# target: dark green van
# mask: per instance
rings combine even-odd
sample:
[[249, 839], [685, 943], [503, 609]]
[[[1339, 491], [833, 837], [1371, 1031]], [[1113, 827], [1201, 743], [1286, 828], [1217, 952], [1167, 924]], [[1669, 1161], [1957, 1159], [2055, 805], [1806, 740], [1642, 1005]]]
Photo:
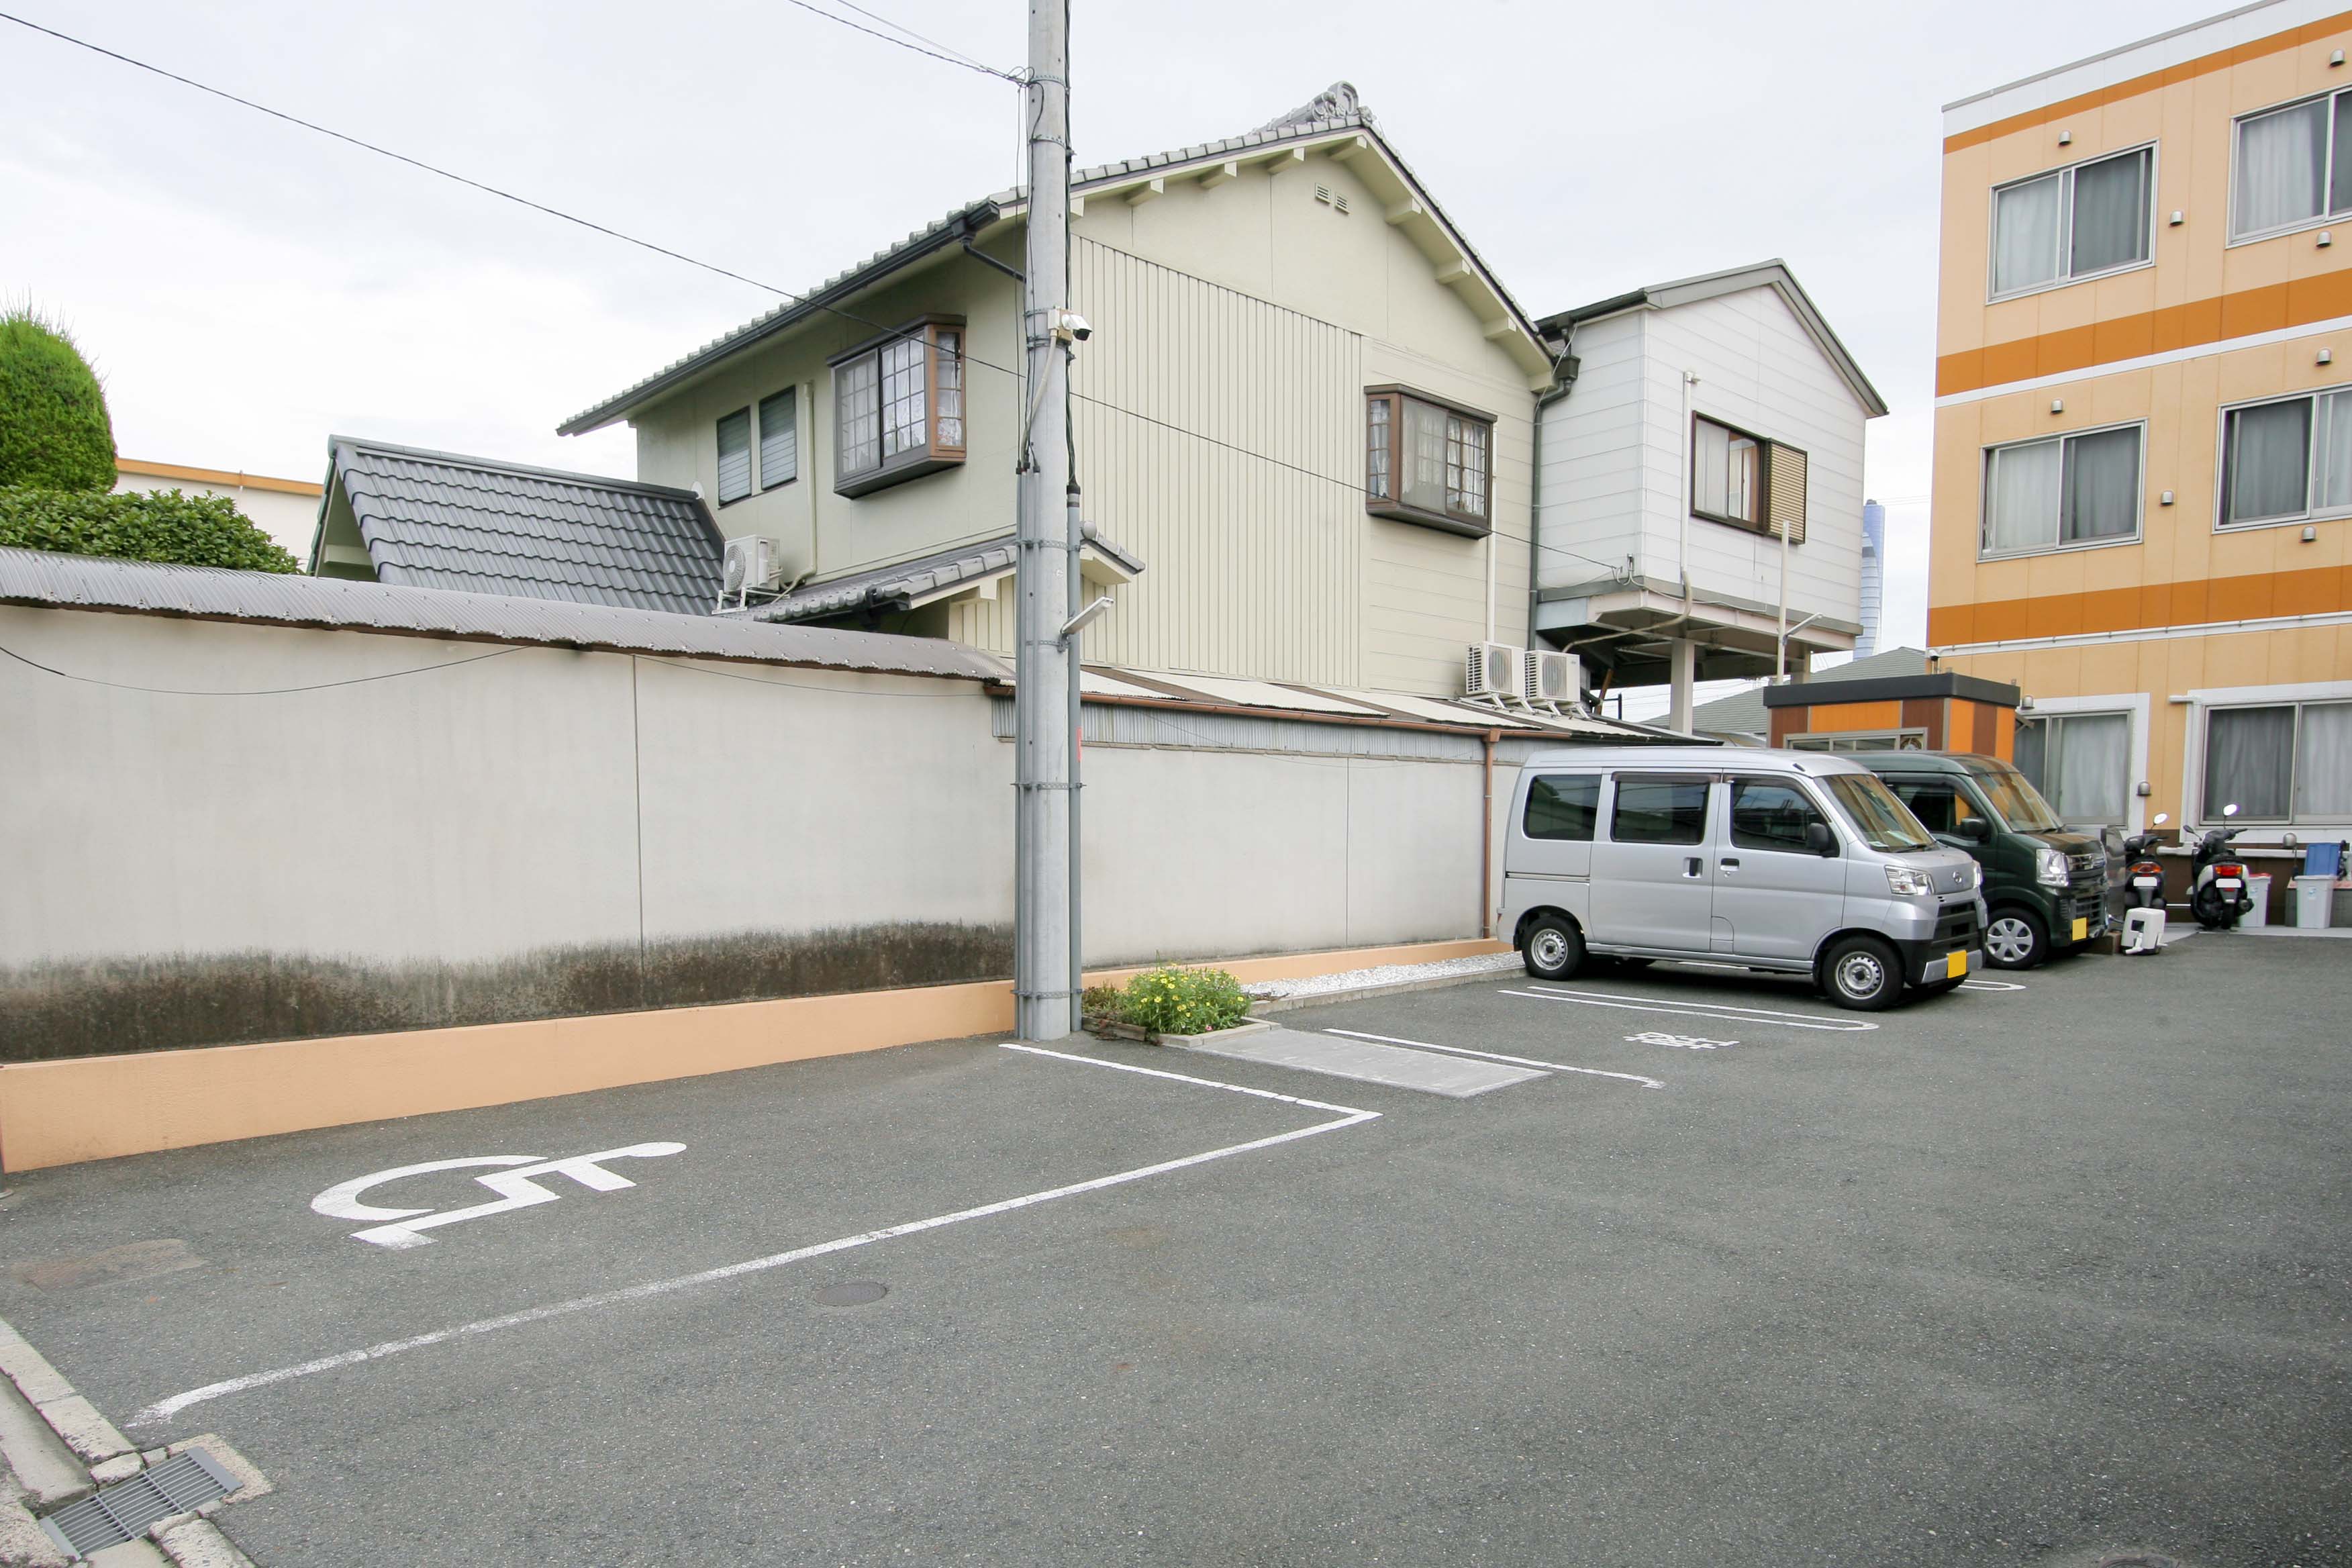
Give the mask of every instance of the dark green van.
[[2106, 862], [2100, 839], [2067, 830], [2025, 776], [2009, 763], [1986, 755], [1917, 752], [1855, 752], [1852, 759], [1876, 773], [1941, 843], [1969, 852], [1983, 868], [1983, 893], [1989, 911], [1984, 944], [1988, 961], [1997, 968], [2026, 968], [2084, 946], [2106, 929]]

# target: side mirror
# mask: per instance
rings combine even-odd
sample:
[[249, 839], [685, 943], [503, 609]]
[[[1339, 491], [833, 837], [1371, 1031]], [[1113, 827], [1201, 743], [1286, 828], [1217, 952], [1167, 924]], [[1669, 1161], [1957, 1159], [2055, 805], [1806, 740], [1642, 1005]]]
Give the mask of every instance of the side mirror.
[[2161, 826], [2169, 821], [2168, 814], [2160, 812], [2152, 818], [2151, 826]]
[[2239, 813], [2240, 807], [2237, 803], [2232, 802], [2224, 806], [2222, 814], [2225, 817], [2232, 817]]
[[1814, 819], [1806, 825], [1804, 840], [1806, 848], [1815, 855], [1826, 858], [1837, 853], [1836, 837], [1827, 823]]
[[1961, 819], [1955, 824], [1954, 830], [1957, 836], [1964, 839], [1978, 843], [1989, 842], [1991, 836], [1990, 823], [1981, 816], [1972, 816]]

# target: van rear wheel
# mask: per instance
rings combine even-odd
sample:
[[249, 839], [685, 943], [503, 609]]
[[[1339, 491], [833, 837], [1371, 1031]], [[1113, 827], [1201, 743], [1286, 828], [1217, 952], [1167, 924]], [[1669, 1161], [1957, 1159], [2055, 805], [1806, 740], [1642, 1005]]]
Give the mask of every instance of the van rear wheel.
[[1522, 952], [1526, 971], [1535, 978], [1556, 981], [1572, 979], [1586, 959], [1583, 939], [1574, 926], [1560, 917], [1546, 916], [1532, 923], [1528, 931]]
[[1900, 960], [1892, 947], [1874, 937], [1857, 935], [1843, 939], [1832, 947], [1822, 960], [1822, 984], [1830, 1000], [1848, 1009], [1869, 1011], [1885, 1010], [1901, 998], [1905, 982]]

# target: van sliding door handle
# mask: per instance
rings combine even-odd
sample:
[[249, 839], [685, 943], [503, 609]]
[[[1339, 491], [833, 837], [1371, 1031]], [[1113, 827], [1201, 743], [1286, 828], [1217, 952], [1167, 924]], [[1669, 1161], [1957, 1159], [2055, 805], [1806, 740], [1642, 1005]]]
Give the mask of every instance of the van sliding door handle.
[[1717, 865], [1721, 870], [1727, 873], [1736, 871], [1740, 864], [1739, 858], [1727, 857], [1720, 858]]
[[1703, 875], [1704, 866], [1703, 858], [1685, 858], [1685, 876], [1691, 878], [1696, 878]]

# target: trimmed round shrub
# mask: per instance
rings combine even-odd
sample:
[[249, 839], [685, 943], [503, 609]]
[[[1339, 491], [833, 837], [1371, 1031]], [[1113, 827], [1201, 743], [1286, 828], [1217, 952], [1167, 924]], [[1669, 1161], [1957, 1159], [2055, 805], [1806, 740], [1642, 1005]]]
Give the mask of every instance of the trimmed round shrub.
[[224, 497], [185, 495], [178, 490], [100, 494], [16, 488], [0, 489], [0, 545], [95, 556], [288, 574], [301, 570], [296, 560]]
[[109, 412], [99, 379], [68, 336], [24, 306], [0, 310], [0, 487], [18, 486], [103, 495], [116, 483], [116, 456]]

